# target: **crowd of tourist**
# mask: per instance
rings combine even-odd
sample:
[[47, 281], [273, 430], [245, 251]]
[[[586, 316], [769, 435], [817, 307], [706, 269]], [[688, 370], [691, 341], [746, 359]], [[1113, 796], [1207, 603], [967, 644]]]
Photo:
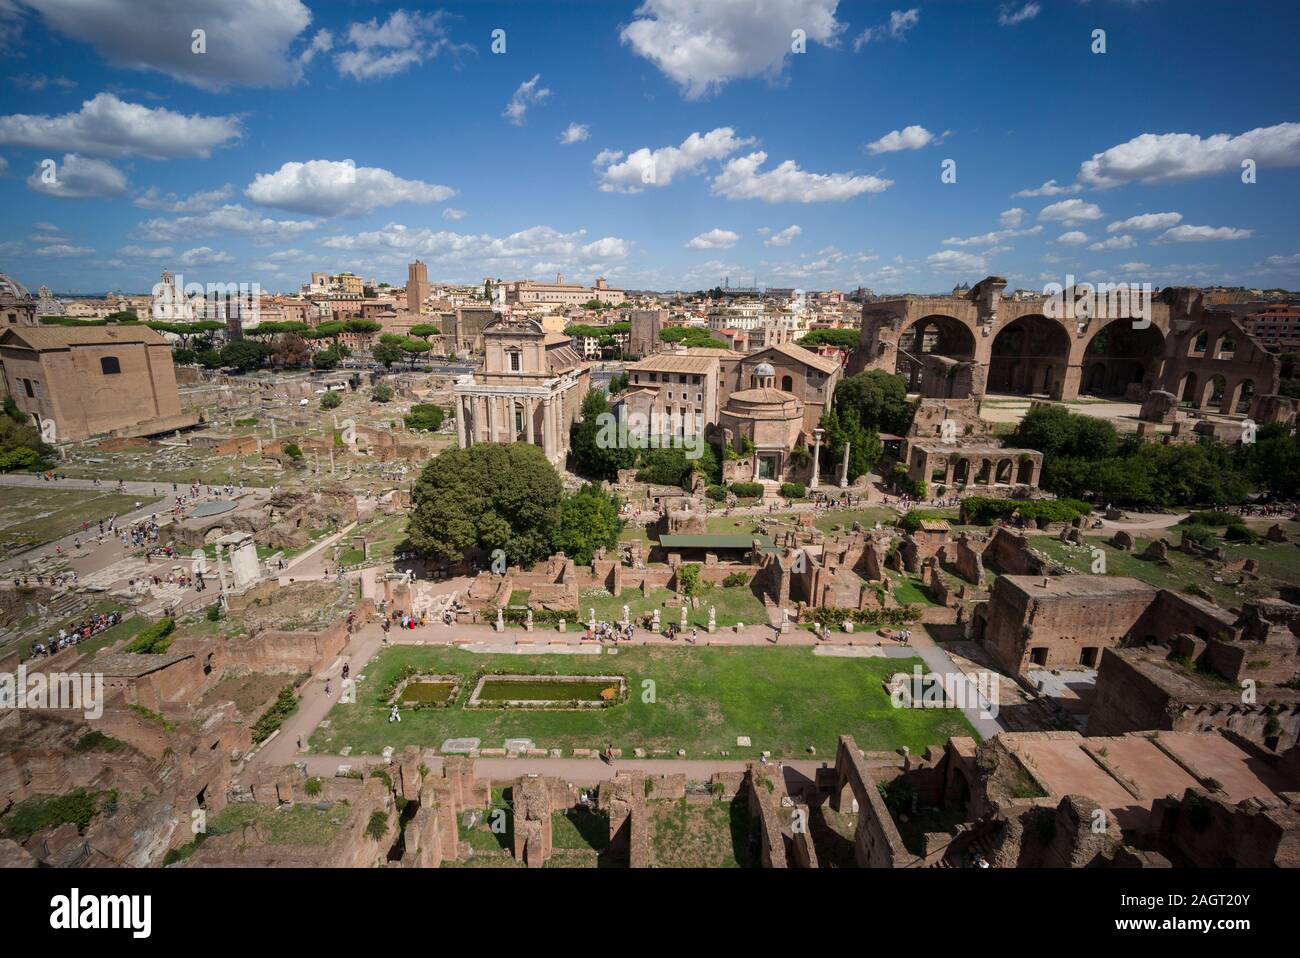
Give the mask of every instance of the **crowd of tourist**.
[[116, 611], [89, 616], [80, 622], [60, 629], [45, 640], [34, 643], [31, 650], [33, 656], [52, 656], [62, 650], [79, 644], [102, 632], [115, 626], [122, 620], [121, 614]]

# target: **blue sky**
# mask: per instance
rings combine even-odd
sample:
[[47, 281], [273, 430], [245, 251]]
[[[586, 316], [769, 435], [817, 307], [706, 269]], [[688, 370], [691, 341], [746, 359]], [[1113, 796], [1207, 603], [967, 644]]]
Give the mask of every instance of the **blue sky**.
[[[723, 281], [818, 289], [870, 286], [881, 292], [938, 291], [994, 273], [1030, 289], [1073, 275], [1092, 280], [1300, 287], [1300, 117], [1295, 105], [1300, 69], [1284, 44], [1300, 24], [1295, 3], [1158, 0], [867, 3], [830, 0], [684, 0], [415, 4], [281, 0], [0, 0], [0, 271], [63, 291], [148, 291], [164, 267], [200, 282], [259, 282], [268, 290], [295, 290], [311, 270], [350, 271], [399, 285], [416, 255], [436, 278], [457, 281], [554, 275], [635, 288], [699, 288]], [[1242, 159], [1255, 160], [1256, 183], [1242, 183]], [[205, 29], [206, 52], [193, 53], [193, 29]], [[1092, 53], [1093, 30], [1104, 29], [1106, 53]], [[806, 52], [792, 52], [792, 30], [804, 31]], [[944, 161], [955, 161], [956, 182], [941, 181]], [[505, 52], [493, 53], [493, 30], [504, 30]]]

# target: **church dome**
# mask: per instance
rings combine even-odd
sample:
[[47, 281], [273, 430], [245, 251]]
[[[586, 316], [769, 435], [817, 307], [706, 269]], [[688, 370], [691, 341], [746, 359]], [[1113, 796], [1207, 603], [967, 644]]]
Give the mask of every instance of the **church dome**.
[[769, 363], [765, 362], [758, 365], [755, 369], [753, 375], [758, 378], [775, 377], [775, 368]]
[[19, 299], [30, 299], [31, 295], [24, 285], [13, 278], [5, 274], [0, 273], [0, 296], [10, 296]]

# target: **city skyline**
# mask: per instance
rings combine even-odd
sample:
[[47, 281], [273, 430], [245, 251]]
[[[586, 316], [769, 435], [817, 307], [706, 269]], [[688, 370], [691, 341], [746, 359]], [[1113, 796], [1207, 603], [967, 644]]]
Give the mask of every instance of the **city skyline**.
[[[417, 11], [394, 4], [222, 3], [171, 3], [149, 18], [124, 16], [119, 0], [87, 4], [36, 0], [0, 4], [0, 47], [10, 59], [0, 83], [0, 265], [34, 289], [147, 291], [166, 268], [194, 281], [257, 282], [267, 291], [296, 291], [313, 270], [346, 271], [401, 286], [409, 260], [423, 258], [433, 281], [477, 283], [485, 276], [608, 280], [613, 287], [673, 290], [750, 284], [813, 289], [870, 287], [879, 292], [939, 291], [995, 273], [1026, 289], [1066, 279], [1295, 288], [1300, 259], [1288, 219], [1300, 189], [1300, 127], [1285, 95], [1297, 69], [1282, 58], [1260, 84], [1255, 55], [1297, 18], [1295, 10], [1268, 4], [1268, 17], [1214, 2], [1178, 4], [1098, 0], [1088, 3], [873, 4], [796, 0], [714, 4], [700, 10], [676, 0], [544, 8], [490, 3]], [[1255, 160], [1255, 183], [1243, 183], [1241, 161]], [[1178, 49], [1156, 42], [1177, 26]], [[1105, 53], [1094, 53], [1096, 28], [1105, 30]], [[941, 179], [951, 159], [956, 182]]]

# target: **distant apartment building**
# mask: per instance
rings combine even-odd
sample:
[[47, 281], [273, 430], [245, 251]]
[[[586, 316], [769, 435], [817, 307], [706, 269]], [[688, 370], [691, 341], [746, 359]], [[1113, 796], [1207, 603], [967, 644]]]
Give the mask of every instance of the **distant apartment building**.
[[598, 300], [605, 304], [617, 306], [625, 301], [626, 297], [623, 290], [611, 288], [603, 277], [597, 279], [593, 287], [563, 283], [563, 275], [557, 275], [555, 282], [550, 284], [524, 280], [504, 283], [506, 304], [515, 305], [549, 304], [560, 305], [581, 305], [592, 300]]
[[484, 330], [499, 318], [490, 307], [482, 306], [478, 307], [462, 306], [439, 314], [439, 323], [447, 350], [463, 356], [472, 353], [480, 353], [484, 351]]
[[1275, 347], [1283, 353], [1300, 349], [1300, 303], [1283, 303], [1263, 306], [1245, 315], [1242, 321], [1246, 331], [1256, 338], [1264, 348]]
[[340, 293], [360, 296], [364, 294], [365, 284], [361, 278], [349, 272], [345, 272], [330, 276], [330, 285], [332, 289]]

